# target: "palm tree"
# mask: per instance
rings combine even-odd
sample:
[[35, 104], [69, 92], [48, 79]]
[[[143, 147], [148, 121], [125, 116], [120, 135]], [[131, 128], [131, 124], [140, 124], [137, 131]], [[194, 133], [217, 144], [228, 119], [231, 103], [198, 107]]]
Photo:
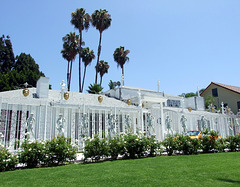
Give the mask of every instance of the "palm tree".
[[78, 35], [77, 35], [73, 32], [74, 33], [70, 32], [70, 34], [68, 34], [64, 37], [62, 39], [64, 43], [63, 44], [63, 49], [61, 51], [63, 58], [67, 60], [68, 61], [67, 74], [67, 83], [68, 91], [70, 91], [71, 76], [72, 70], [72, 63], [75, 58], [77, 54], [78, 39], [79, 41]]
[[77, 10], [74, 12], [72, 12], [72, 17], [71, 22], [74, 26], [75, 28], [79, 30], [80, 39], [79, 42], [79, 51], [78, 49], [79, 57], [79, 92], [82, 92], [81, 81], [81, 59], [82, 47], [81, 47], [83, 42], [82, 39], [82, 31], [85, 30], [83, 29], [88, 30], [90, 23], [90, 15], [84, 12], [86, 11], [82, 8], [79, 9], [75, 9]]
[[100, 74], [100, 79], [101, 77], [100, 82], [100, 87], [102, 83], [102, 78], [105, 73], [108, 73], [108, 70], [110, 66], [109, 67], [108, 62], [106, 62], [103, 60], [102, 60], [98, 63], [97, 67], [95, 67], [98, 71]]
[[84, 63], [84, 74], [83, 79], [82, 86], [81, 90], [83, 91], [84, 84], [86, 72], [86, 68], [92, 61], [95, 57], [94, 52], [95, 51], [91, 50], [87, 47], [83, 49], [81, 55], [82, 60]]
[[89, 88], [88, 86], [89, 90], [88, 91], [87, 89], [88, 93], [94, 94], [98, 94], [102, 92], [101, 91], [104, 89], [98, 84], [92, 84], [94, 85], [90, 84]]
[[117, 63], [118, 68], [120, 66], [122, 69], [122, 86], [124, 86], [124, 66], [125, 62], [129, 61], [129, 57], [126, 56], [130, 53], [130, 50], [124, 50], [124, 47], [120, 46], [119, 48], [115, 48], [117, 49], [115, 50], [113, 55], [114, 59], [114, 61], [118, 62]]
[[[101, 51], [101, 47], [102, 33], [105, 30], [111, 25], [111, 16], [112, 15], [108, 14], [108, 11], [104, 9], [103, 11], [101, 8], [99, 12], [99, 10], [95, 10], [93, 14], [92, 13], [92, 17], [91, 21], [93, 26], [96, 27], [97, 30], [99, 30], [100, 36], [98, 48], [97, 60], [96, 67], [99, 62], [100, 55]], [[97, 76], [98, 70], [96, 69], [95, 85], [96, 83], [97, 85]]]

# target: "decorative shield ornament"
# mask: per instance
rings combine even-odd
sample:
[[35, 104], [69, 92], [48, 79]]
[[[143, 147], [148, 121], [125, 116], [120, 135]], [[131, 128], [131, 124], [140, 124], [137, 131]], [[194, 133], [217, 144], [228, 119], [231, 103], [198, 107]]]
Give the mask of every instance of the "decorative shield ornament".
[[143, 109], [145, 105], [143, 104], [145, 103], [142, 103], [142, 107]]
[[128, 106], [129, 105], [131, 105], [131, 100], [129, 98], [127, 101]]
[[191, 112], [192, 110], [191, 106], [190, 108], [189, 106], [188, 111]]
[[64, 92], [64, 99], [67, 100], [69, 99], [69, 93], [68, 92]]
[[29, 89], [28, 88], [24, 88], [22, 94], [23, 92], [23, 94], [26, 98], [29, 94]]
[[103, 100], [103, 97], [102, 96], [98, 96], [98, 100], [100, 104]]

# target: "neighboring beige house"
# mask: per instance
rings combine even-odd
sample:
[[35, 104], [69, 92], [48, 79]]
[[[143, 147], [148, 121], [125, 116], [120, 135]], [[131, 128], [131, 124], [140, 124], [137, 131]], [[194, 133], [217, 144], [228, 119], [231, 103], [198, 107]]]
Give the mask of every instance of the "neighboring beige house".
[[209, 86], [201, 93], [201, 96], [205, 98], [210, 95], [212, 95], [215, 99], [215, 106], [218, 108], [222, 107], [221, 106], [222, 101], [225, 107], [228, 106], [230, 109], [231, 107], [232, 112], [236, 114], [240, 109], [240, 87], [232, 86], [214, 82], [211, 82]]

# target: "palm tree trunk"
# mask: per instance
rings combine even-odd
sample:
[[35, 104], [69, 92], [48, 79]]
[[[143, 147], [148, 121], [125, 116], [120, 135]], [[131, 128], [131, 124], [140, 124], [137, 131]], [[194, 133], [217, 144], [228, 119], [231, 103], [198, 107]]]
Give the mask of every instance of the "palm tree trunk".
[[98, 65], [101, 51], [101, 44], [102, 36], [102, 32], [100, 32], [100, 36], [98, 50], [98, 54], [96, 66], [96, 73], [95, 80], [95, 84], [97, 84], [97, 77], [98, 71], [97, 66], [98, 68], [97, 64]]
[[85, 80], [86, 68], [86, 67], [85, 65], [84, 72], [83, 80], [82, 87], [82, 92], [83, 90]]
[[67, 87], [68, 89], [69, 81], [69, 71], [70, 61], [68, 61], [67, 74]]
[[80, 37], [79, 52], [79, 92], [82, 92], [81, 83], [81, 59], [82, 47], [81, 49], [82, 41], [82, 32], [80, 32]]
[[102, 83], [102, 76], [100, 76], [100, 87]]
[[124, 86], [124, 67], [122, 65], [122, 86]]
[[71, 80], [72, 66], [72, 62], [71, 60], [70, 73], [69, 80], [68, 91], [70, 91], [70, 86]]

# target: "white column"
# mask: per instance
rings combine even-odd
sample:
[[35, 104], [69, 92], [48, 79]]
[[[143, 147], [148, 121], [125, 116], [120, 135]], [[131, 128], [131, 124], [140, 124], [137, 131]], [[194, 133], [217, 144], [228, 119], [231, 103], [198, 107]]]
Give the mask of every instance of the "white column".
[[45, 116], [44, 129], [44, 140], [46, 140], [46, 133], [47, 129], [46, 131], [47, 119], [47, 112], [48, 106], [47, 108], [47, 103], [46, 101], [45, 110]]
[[164, 121], [163, 107], [163, 103], [161, 101], [160, 104], [160, 112], [161, 122], [160, 131], [159, 131], [161, 134], [161, 140], [165, 139], [164, 138], [164, 124], [165, 126]]

